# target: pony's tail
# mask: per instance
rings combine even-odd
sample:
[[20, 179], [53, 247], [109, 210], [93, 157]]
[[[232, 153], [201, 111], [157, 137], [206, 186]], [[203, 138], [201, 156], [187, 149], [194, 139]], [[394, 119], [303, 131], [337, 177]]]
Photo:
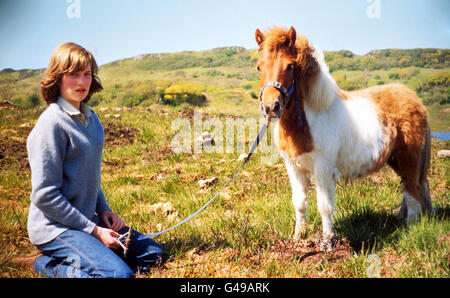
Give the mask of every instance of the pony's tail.
[[420, 170], [419, 178], [419, 182], [423, 182], [426, 178], [427, 172], [429, 168], [430, 164], [431, 154], [431, 138], [430, 129], [428, 125], [427, 126], [424, 147], [421, 153]]
[[431, 135], [429, 126], [427, 124], [427, 129], [426, 133], [424, 146], [421, 153], [419, 168], [419, 184], [422, 207], [422, 210], [430, 214], [433, 212], [431, 200], [427, 178], [427, 173], [430, 166], [431, 154]]

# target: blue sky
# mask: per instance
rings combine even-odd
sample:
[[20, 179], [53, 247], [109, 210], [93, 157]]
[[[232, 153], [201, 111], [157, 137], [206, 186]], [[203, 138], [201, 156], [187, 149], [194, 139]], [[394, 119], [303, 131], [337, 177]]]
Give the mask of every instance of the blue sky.
[[[100, 65], [108, 62], [141, 54], [190, 50], [195, 51], [235, 45], [255, 49], [254, 33], [256, 28], [264, 29], [272, 25], [293, 26], [315, 44], [325, 50], [335, 50], [346, 49], [358, 54], [364, 54], [374, 49], [395, 48], [418, 48], [423, 47], [450, 48], [450, 0], [252, 0], [131, 0], [0, 0], [0, 69], [45, 68], [53, 49], [63, 42], [72, 41], [82, 45], [92, 52]], [[79, 18], [69, 18], [67, 11], [76, 1], [80, 2]]]

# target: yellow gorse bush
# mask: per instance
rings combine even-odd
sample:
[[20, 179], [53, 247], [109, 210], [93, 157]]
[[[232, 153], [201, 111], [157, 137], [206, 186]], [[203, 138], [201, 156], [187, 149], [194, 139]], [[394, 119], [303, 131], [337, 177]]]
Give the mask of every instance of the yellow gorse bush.
[[[181, 83], [179, 84], [174, 84], [165, 90], [166, 95], [165, 96], [165, 100], [176, 100], [174, 99], [179, 98], [186, 99], [183, 97], [196, 96], [201, 96], [203, 90], [203, 86], [197, 84], [189, 83]], [[173, 95], [169, 93], [175, 93], [178, 95]]]

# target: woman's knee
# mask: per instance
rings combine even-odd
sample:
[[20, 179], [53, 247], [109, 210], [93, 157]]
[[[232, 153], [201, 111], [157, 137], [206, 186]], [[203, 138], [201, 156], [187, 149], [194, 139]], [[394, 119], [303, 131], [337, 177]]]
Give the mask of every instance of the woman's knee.
[[127, 266], [123, 266], [122, 268], [118, 268], [118, 270], [116, 272], [115, 276], [112, 277], [116, 278], [134, 278], [134, 273], [131, 269], [131, 268]]

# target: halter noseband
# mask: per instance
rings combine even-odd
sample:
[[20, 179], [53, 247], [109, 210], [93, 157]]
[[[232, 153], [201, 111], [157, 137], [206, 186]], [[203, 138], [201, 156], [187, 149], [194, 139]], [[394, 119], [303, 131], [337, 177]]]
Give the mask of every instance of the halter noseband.
[[270, 81], [265, 83], [261, 89], [260, 91], [259, 98], [261, 102], [262, 98], [263, 92], [265, 88], [271, 86], [277, 89], [284, 95], [285, 99], [285, 101], [283, 105], [285, 109], [289, 103], [292, 93], [294, 93], [296, 106], [296, 111], [298, 123], [299, 126], [303, 126], [303, 122], [300, 107], [296, 85], [295, 75], [294, 74], [294, 78], [291, 85], [290, 85], [289, 89], [287, 89], [279, 82], [274, 82]]
[[289, 88], [290, 89], [286, 89], [280, 82], [274, 82], [270, 81], [264, 84], [265, 85], [261, 88], [259, 97], [261, 101], [262, 99], [262, 95], [265, 88], [271, 86], [277, 89], [284, 95], [285, 99], [284, 107], [286, 107], [288, 104], [290, 100], [290, 98], [295, 88], [295, 78], [292, 83]]

